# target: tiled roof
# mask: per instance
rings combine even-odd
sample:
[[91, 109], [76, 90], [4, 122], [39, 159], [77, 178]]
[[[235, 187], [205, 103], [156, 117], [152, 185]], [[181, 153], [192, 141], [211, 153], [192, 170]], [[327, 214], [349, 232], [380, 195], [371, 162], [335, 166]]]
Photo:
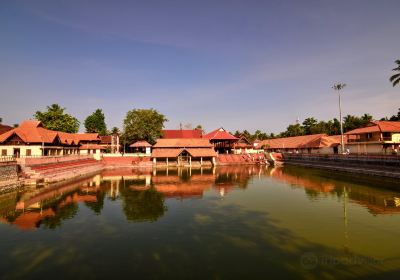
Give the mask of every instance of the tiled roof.
[[162, 138], [167, 139], [186, 138], [202, 138], [202, 130], [198, 129], [184, 130], [178, 129], [180, 130], [162, 130]]
[[208, 147], [213, 147], [212, 143], [211, 145], [208, 139], [198, 138], [194, 138], [188, 139], [182, 138], [180, 139], [158, 139], [156, 144], [152, 147], [155, 148], [187, 148]]
[[23, 141], [26, 143], [53, 143], [57, 136], [57, 132], [45, 129], [41, 123], [41, 122], [30, 120], [29, 121], [25, 121], [19, 126], [5, 133], [0, 135], [0, 143], [5, 141], [13, 135], [17, 135]]
[[189, 148], [187, 149], [186, 149], [189, 154], [194, 157], [216, 157], [217, 155], [213, 148]]
[[112, 140], [112, 136], [110, 135], [106, 136], [100, 136], [101, 142], [99, 143], [104, 144], [111, 144]]
[[212, 147], [207, 147], [209, 148], [186, 148], [188, 149], [182, 148], [159, 148], [154, 149], [152, 153], [152, 157], [158, 158], [160, 157], [164, 158], [168, 157], [172, 158], [177, 157], [184, 151], [186, 151], [193, 157], [213, 157], [218, 156]]
[[152, 145], [146, 141], [138, 141], [134, 143], [129, 146], [130, 147], [152, 147]]
[[203, 138], [206, 138], [212, 140], [237, 140], [239, 139], [232, 135], [223, 128], [222, 127], [220, 128], [215, 130], [207, 134], [203, 135]]
[[400, 122], [398, 121], [374, 121], [365, 127], [352, 130], [345, 133], [345, 134], [350, 135], [363, 134], [377, 132], [385, 132], [400, 133]]
[[82, 141], [95, 142], [99, 142], [100, 139], [97, 133], [87, 133], [75, 134], [49, 130], [44, 128], [42, 123], [36, 120], [26, 120], [21, 123], [18, 127], [11, 130], [5, 133], [0, 135], [0, 143], [4, 142], [12, 136], [17, 135], [23, 141], [26, 143], [53, 143], [57, 136], [62, 144], [67, 145], [78, 145]]
[[270, 139], [262, 141], [260, 145], [261, 146], [265, 145], [272, 149], [293, 149], [310, 148], [314, 148], [331, 147], [340, 144], [340, 136], [328, 136], [325, 134], [316, 134], [312, 135], [308, 135], [292, 137], [280, 138]]
[[96, 144], [84, 144], [78, 148], [81, 150], [92, 150], [96, 149], [105, 150], [106, 148], [100, 145]]
[[152, 157], [154, 158], [158, 158], [160, 157], [165, 158], [169, 157], [173, 158], [174, 157], [178, 157], [179, 155], [183, 150], [183, 148], [163, 148], [161, 149], [154, 149], [152, 152]]
[[0, 134], [2, 134], [13, 129], [13, 127], [6, 125], [4, 125], [0, 124]]

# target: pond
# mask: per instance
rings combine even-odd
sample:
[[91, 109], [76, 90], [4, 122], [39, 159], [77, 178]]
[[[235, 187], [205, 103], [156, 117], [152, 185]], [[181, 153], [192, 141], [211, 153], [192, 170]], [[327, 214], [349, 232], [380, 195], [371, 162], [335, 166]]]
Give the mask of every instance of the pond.
[[25, 189], [0, 195], [0, 279], [120, 279], [263, 279], [267, 278], [312, 279], [395, 278], [400, 270], [400, 187], [397, 182], [373, 177], [357, 177], [344, 174], [290, 166], [278, 168], [250, 166], [239, 166], [208, 169], [109, 170], [87, 179], [67, 184]]

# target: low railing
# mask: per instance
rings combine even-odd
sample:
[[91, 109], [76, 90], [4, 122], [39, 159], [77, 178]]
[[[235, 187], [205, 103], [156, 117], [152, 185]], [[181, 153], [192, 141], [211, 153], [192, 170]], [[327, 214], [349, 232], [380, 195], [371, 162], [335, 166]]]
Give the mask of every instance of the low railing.
[[35, 156], [31, 157], [31, 156], [27, 157], [19, 158], [17, 160], [19, 164], [27, 166], [33, 165], [44, 164], [58, 163], [63, 162], [79, 160], [88, 159], [93, 159], [93, 155], [61, 155], [59, 156]]
[[15, 157], [13, 156], [0, 156], [0, 162], [11, 162], [16, 161]]

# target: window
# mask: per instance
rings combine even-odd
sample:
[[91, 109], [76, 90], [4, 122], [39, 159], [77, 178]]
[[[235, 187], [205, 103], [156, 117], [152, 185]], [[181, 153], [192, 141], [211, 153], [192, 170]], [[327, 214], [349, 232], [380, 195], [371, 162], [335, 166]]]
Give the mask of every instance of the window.
[[3, 156], [7, 156], [7, 149], [2, 149], [1, 155]]
[[26, 149], [26, 156], [31, 156], [31, 149]]

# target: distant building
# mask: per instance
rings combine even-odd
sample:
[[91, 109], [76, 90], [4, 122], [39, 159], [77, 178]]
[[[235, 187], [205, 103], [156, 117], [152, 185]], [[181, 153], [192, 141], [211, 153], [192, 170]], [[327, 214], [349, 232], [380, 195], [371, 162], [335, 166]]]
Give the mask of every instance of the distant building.
[[291, 137], [268, 139], [260, 142], [259, 145], [264, 149], [269, 152], [286, 152], [295, 153], [330, 154], [335, 154], [339, 152], [339, 148], [341, 141], [340, 136], [329, 136], [325, 134], [316, 134], [312, 135], [308, 135]]
[[231, 134], [223, 128], [222, 127], [220, 128], [215, 130], [207, 134], [203, 135], [203, 138], [207, 139], [211, 142], [210, 143], [214, 145], [214, 149], [219, 153], [232, 153], [235, 147], [235, 145], [238, 141], [239, 139]]
[[92, 154], [99, 157], [100, 153], [103, 148], [99, 145], [100, 139], [97, 133], [93, 133], [75, 134], [49, 130], [44, 128], [42, 123], [40, 121], [32, 120], [26, 120], [19, 125], [19, 126], [0, 135], [0, 146], [1, 156], [29, 157], [32, 156], [52, 156], [76, 154]]
[[217, 155], [214, 150], [208, 139], [203, 139], [193, 138], [191, 139], [159, 139], [153, 147], [152, 153], [153, 163], [155, 165], [187, 166], [198, 165], [210, 165], [215, 164], [215, 158]]
[[112, 153], [112, 154], [119, 153], [121, 147], [120, 142], [119, 135], [117, 134], [111, 134], [113, 135], [101, 136], [100, 137], [101, 140], [100, 145], [105, 148], [107, 152]]
[[346, 148], [350, 149], [350, 153], [361, 154], [399, 154], [400, 144], [400, 121], [372, 121], [365, 127], [352, 130], [345, 133], [349, 138]]
[[166, 139], [179, 139], [184, 138], [189, 139], [198, 138], [202, 138], [203, 133], [202, 130], [198, 129], [192, 129], [188, 130], [180, 129], [178, 130], [161, 130], [162, 134], [161, 138]]
[[133, 149], [134, 149], [134, 152], [138, 153], [142, 153], [148, 155], [152, 154], [151, 153], [151, 149], [152, 145], [146, 141], [138, 141], [128, 146]]

